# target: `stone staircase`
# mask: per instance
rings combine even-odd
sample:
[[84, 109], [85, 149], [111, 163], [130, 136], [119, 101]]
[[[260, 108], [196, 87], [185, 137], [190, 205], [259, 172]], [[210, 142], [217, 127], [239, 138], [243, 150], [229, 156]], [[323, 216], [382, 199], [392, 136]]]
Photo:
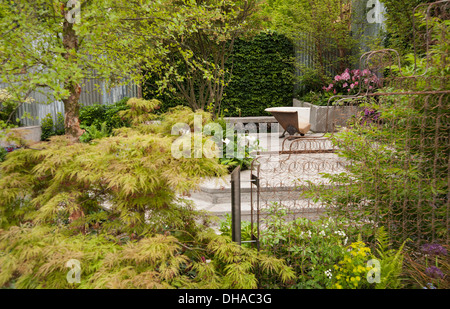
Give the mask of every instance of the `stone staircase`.
[[[300, 195], [309, 186], [309, 182], [316, 183], [325, 183], [320, 173], [338, 173], [343, 171], [343, 166], [340, 165], [340, 160], [335, 153], [309, 153], [292, 155], [286, 154], [278, 154], [278, 150], [282, 148], [277, 143], [282, 143], [283, 139], [279, 139], [276, 133], [266, 139], [262, 139], [262, 146], [270, 151], [259, 155], [256, 162], [260, 163], [259, 175], [260, 191], [259, 197], [261, 210], [260, 215], [264, 215], [264, 208], [273, 203], [281, 204], [289, 209], [293, 215], [313, 218], [317, 218], [323, 211], [323, 205], [314, 202]], [[206, 179], [199, 187], [197, 191], [191, 193], [189, 197], [184, 197], [194, 202], [197, 209], [208, 211], [213, 215], [223, 219], [226, 214], [231, 214], [231, 177], [228, 175], [221, 179]], [[241, 171], [241, 216], [243, 221], [250, 221], [250, 217], [253, 197], [253, 205], [256, 209], [257, 187], [251, 184], [251, 170]], [[323, 144], [308, 144], [308, 148], [323, 147]], [[252, 171], [255, 176], [257, 171]], [[256, 210], [253, 211], [256, 217]]]

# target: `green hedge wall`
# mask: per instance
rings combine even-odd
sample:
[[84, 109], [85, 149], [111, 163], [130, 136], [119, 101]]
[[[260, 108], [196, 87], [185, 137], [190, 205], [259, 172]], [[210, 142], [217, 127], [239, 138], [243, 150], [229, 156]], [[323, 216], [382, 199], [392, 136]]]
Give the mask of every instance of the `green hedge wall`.
[[226, 89], [221, 108], [228, 111], [223, 112], [225, 116], [239, 116], [239, 109], [241, 116], [257, 116], [268, 115], [263, 109], [276, 106], [291, 106], [292, 102], [294, 87], [293, 77], [294, 71], [294, 67], [292, 63], [294, 55], [294, 48], [290, 40], [281, 34], [271, 33], [260, 33], [250, 41], [242, 40], [236, 40], [234, 48], [234, 60], [232, 72], [232, 79]]
[[[291, 106], [294, 88], [293, 76], [295, 71], [293, 66], [294, 48], [290, 40], [283, 35], [272, 32], [261, 32], [250, 40], [239, 39], [235, 41], [233, 53], [227, 68], [232, 70], [232, 80], [225, 89], [222, 105], [223, 116], [257, 116], [270, 115], [263, 110], [268, 107], [281, 106]], [[183, 100], [171, 94], [165, 94], [159, 97], [154, 95], [156, 88], [154, 81], [148, 80], [143, 89], [143, 95], [145, 99], [156, 98], [163, 102], [161, 109], [162, 113], [171, 107], [183, 104]]]

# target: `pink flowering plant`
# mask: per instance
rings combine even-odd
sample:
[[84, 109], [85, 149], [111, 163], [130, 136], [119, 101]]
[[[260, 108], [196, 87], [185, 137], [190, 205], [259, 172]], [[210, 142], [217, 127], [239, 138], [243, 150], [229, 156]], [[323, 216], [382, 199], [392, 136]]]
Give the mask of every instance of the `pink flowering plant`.
[[360, 70], [359, 69], [351, 70], [347, 68], [342, 74], [335, 76], [333, 80], [329, 85], [322, 88], [325, 92], [333, 93], [335, 95], [354, 95], [358, 93], [358, 92], [363, 93], [370, 91], [371, 92], [380, 87], [380, 81], [378, 77], [368, 69]]

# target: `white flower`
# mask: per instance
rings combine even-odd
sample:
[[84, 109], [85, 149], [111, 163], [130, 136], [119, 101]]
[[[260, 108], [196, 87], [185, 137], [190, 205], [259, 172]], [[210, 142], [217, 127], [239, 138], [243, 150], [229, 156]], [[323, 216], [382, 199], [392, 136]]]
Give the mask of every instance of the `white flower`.
[[256, 141], [256, 137], [254, 136], [246, 136], [246, 139], [251, 143], [255, 142]]
[[334, 233], [340, 236], [345, 237], [346, 236], [344, 232], [340, 230], [336, 231]]
[[324, 236], [325, 236], [325, 232], [322, 230], [319, 234], [319, 235]]
[[325, 275], [330, 279], [332, 278], [332, 273], [331, 269], [329, 269], [325, 271]]
[[225, 143], [227, 146], [229, 144], [230, 140], [227, 138], [226, 137], [223, 141], [222, 139], [223, 143]]

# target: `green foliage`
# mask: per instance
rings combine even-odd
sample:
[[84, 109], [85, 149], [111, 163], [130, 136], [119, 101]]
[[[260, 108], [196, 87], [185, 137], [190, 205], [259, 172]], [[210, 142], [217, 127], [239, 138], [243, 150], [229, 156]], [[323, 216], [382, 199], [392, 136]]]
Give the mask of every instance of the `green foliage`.
[[330, 96], [331, 98], [331, 93], [327, 92], [318, 92], [310, 91], [310, 92], [305, 94], [305, 95], [299, 97], [302, 101], [311, 103], [312, 104], [320, 106], [326, 106], [330, 103], [328, 103]]
[[54, 122], [51, 113], [48, 113], [41, 121], [41, 128], [42, 132], [41, 139], [43, 141], [48, 140], [50, 137], [58, 135], [64, 135], [65, 133], [64, 122], [64, 117], [60, 112], [58, 113], [57, 114], [57, 120], [56, 125]]
[[[323, 86], [331, 72], [342, 71], [350, 64], [353, 58], [353, 51], [356, 45], [355, 35], [351, 35], [352, 11], [352, 1], [347, 0], [274, 0], [265, 3], [264, 8], [268, 20], [268, 24], [271, 28], [284, 34], [291, 39], [297, 42], [297, 46], [299, 51], [307, 56], [313, 62], [312, 69], [306, 69], [300, 64], [299, 69], [304, 71], [305, 75], [313, 72], [315, 79], [307, 81], [318, 85], [318, 80]], [[309, 88], [309, 83], [304, 91], [319, 90], [319, 88]], [[329, 54], [337, 54], [340, 56], [334, 57], [328, 57]]]
[[[294, 55], [293, 44], [284, 35], [273, 32], [262, 32], [252, 38], [241, 38], [234, 41], [233, 51], [229, 57], [225, 67], [231, 74], [231, 79], [224, 89], [223, 99], [221, 105], [221, 111], [224, 116], [252, 116], [269, 115], [263, 110], [269, 107], [290, 105], [292, 100], [294, 77], [293, 59]], [[162, 102], [161, 110], [166, 111], [172, 107], [179, 105], [188, 105], [188, 103], [177, 95], [166, 92], [157, 95], [157, 86], [153, 78], [145, 84], [144, 98], [157, 98]]]
[[344, 250], [343, 259], [333, 266], [335, 270], [336, 274], [334, 277], [332, 288], [340, 289], [344, 288], [346, 289], [367, 288], [369, 284], [365, 277], [366, 273], [372, 268], [365, 265], [371, 257], [371, 250], [361, 240], [350, 244], [345, 252]]
[[[389, 242], [388, 235], [383, 226], [376, 230], [376, 249], [374, 253], [365, 243], [360, 240], [349, 245], [344, 254], [343, 259], [333, 266], [334, 271], [332, 276], [333, 288], [342, 289], [368, 288], [385, 289], [395, 289], [402, 288], [401, 279], [403, 263], [403, 252], [404, 242], [397, 250], [390, 249], [391, 243]], [[369, 259], [373, 259], [380, 264], [371, 266], [367, 263]], [[368, 279], [371, 274], [374, 281], [371, 284]], [[369, 271], [378, 272], [375, 277]]]
[[51, 113], [48, 113], [41, 121], [41, 129], [42, 131], [41, 140], [46, 140], [50, 137], [55, 135], [54, 125], [53, 120]]
[[[99, 211], [106, 200], [117, 220], [123, 224], [123, 228], [141, 231], [145, 228], [145, 213], [149, 210], [166, 212], [166, 207], [171, 204], [176, 192], [185, 192], [196, 186], [202, 177], [215, 175], [219, 176], [225, 174], [225, 168], [220, 165], [215, 158], [205, 158], [197, 159], [185, 158], [177, 160], [171, 156], [171, 146], [175, 137], [168, 135], [160, 135], [154, 132], [143, 132], [136, 128], [124, 128], [117, 132], [115, 136], [100, 139], [97, 144], [73, 144], [65, 137], [53, 137], [50, 143], [40, 146], [38, 150], [25, 149], [13, 152], [2, 167], [0, 210], [7, 209], [9, 204], [22, 196], [32, 196], [31, 203], [36, 207], [36, 211], [27, 214], [39, 222], [55, 222], [63, 218], [67, 220], [82, 213], [87, 216], [80, 222], [76, 222], [78, 227], [83, 227], [84, 220], [89, 220], [88, 213], [92, 210]], [[144, 125], [143, 130], [149, 130]], [[64, 209], [59, 207], [65, 205]]]
[[[324, 202], [332, 206], [337, 213], [344, 214], [356, 220], [370, 220], [386, 227], [390, 238], [397, 248], [409, 237], [417, 246], [423, 242], [429, 242], [433, 239], [447, 239], [448, 168], [448, 138], [450, 130], [450, 124], [447, 116], [450, 111], [448, 93], [430, 93], [421, 95], [394, 95], [368, 99], [362, 106], [367, 110], [377, 112], [377, 121], [367, 122], [356, 121], [347, 123], [347, 129], [333, 136], [332, 140], [339, 149], [339, 155], [353, 163], [347, 166], [347, 173], [336, 175], [325, 175], [337, 188], [332, 192], [326, 188], [314, 188], [312, 194]], [[430, 50], [428, 70], [424, 58], [417, 60], [417, 71], [423, 75], [414, 79], [392, 76], [386, 79], [387, 87], [379, 91], [397, 93], [417, 91], [432, 91], [448, 89], [448, 58], [447, 21], [430, 20], [430, 33], [436, 39]], [[410, 67], [405, 71], [410, 74], [415, 71]], [[436, 40], [443, 35], [444, 40]], [[407, 56], [408, 62], [413, 58]]]
[[159, 94], [159, 87], [156, 82], [157, 82], [158, 78], [153, 76], [149, 76], [144, 82], [143, 87], [142, 85], [143, 91], [143, 99], [158, 99], [161, 103], [161, 108], [158, 112], [163, 113], [167, 112], [172, 108], [179, 106], [189, 106], [185, 99], [180, 96], [175, 93], [177, 92], [165, 91]]
[[[298, 218], [294, 220], [286, 220], [290, 214], [289, 210], [281, 204], [273, 203], [267, 210], [267, 216], [263, 221], [265, 228], [261, 230], [260, 243], [262, 251], [271, 252], [278, 258], [282, 258], [292, 267], [296, 274], [296, 279], [285, 285], [270, 278], [262, 283], [267, 287], [282, 286], [294, 288], [331, 288], [335, 289], [348, 288], [400, 288], [400, 278], [402, 270], [403, 246], [396, 250], [390, 249], [390, 244], [382, 226], [376, 233], [377, 250], [374, 252], [360, 239], [374, 232], [363, 229], [363, 224], [349, 220], [344, 217], [324, 218], [314, 221], [304, 218]], [[377, 259], [381, 266], [381, 281], [377, 283], [369, 283], [367, 277], [372, 267], [367, 264], [370, 259]], [[230, 233], [226, 225], [223, 229], [225, 233]], [[246, 231], [250, 228], [244, 225]]]
[[108, 130], [107, 126], [107, 122], [103, 122], [100, 126], [100, 130], [98, 130], [96, 126], [92, 125], [89, 127], [79, 126], [83, 129], [85, 129], [85, 133], [82, 133], [84, 134], [80, 136], [80, 141], [84, 143], [90, 142], [91, 141], [95, 139], [98, 139], [103, 138], [109, 136], [111, 132]]
[[90, 142], [91, 140], [109, 136], [113, 131], [115, 129], [122, 127], [130, 127], [130, 120], [125, 117], [124, 114], [131, 107], [126, 103], [131, 99], [125, 98], [115, 103], [110, 105], [94, 104], [96, 105], [85, 106], [80, 109], [80, 127], [86, 131], [80, 138], [80, 142]]
[[294, 50], [291, 41], [283, 35], [275, 32], [261, 32], [250, 40], [240, 39], [235, 42], [232, 58], [233, 62], [229, 64], [232, 68], [232, 72], [231, 81], [225, 90], [224, 100], [222, 104], [225, 116], [256, 116], [269, 115], [264, 110], [269, 107], [291, 105], [293, 96], [294, 70], [293, 64]]
[[[260, 283], [259, 274], [285, 282], [293, 279], [294, 274], [284, 261], [248, 248], [242, 248], [225, 237], [216, 235], [209, 225], [211, 220], [207, 215], [194, 209], [192, 203], [176, 197], [195, 188], [204, 177], [225, 175], [226, 169], [214, 158], [173, 158], [170, 147], [176, 137], [170, 135], [171, 124], [179, 122], [194, 125], [195, 115], [204, 115], [205, 121], [209, 121], [212, 115], [202, 112], [193, 113], [190, 109], [178, 108], [164, 115], [160, 125], [137, 124], [137, 119], [145, 121], [151, 111], [159, 104], [141, 100], [130, 100], [131, 109], [137, 108], [128, 115], [133, 126], [117, 129], [113, 136], [102, 138], [97, 143], [80, 144], [65, 136], [51, 138], [49, 142], [37, 145], [35, 149], [25, 149], [14, 151], [1, 166], [0, 193], [0, 286], [22, 288], [257, 288]], [[81, 262], [81, 283], [69, 284], [66, 277], [69, 270], [65, 264], [73, 258]]]
[[423, 57], [417, 56], [413, 53], [406, 54], [402, 59], [402, 66], [394, 65], [390, 67], [390, 72], [394, 76], [418, 76], [423, 75], [428, 77], [433, 75], [434, 79], [424, 80], [418, 80], [414, 86], [416, 89], [427, 90], [433, 90], [446, 89], [450, 86], [448, 81], [448, 77], [450, 74], [450, 68], [448, 64], [450, 63], [450, 55], [448, 49], [448, 30], [450, 26], [450, 21], [433, 18], [427, 22], [424, 19], [420, 14], [417, 21], [423, 27], [429, 26], [428, 27], [429, 34], [434, 42], [429, 48], [429, 53], [428, 57]]
[[0, 162], [3, 162], [4, 161], [6, 156], [8, 152], [7, 151], [4, 147], [0, 147]]
[[[256, 288], [258, 282], [253, 272], [259, 264], [262, 272], [271, 273], [285, 281], [292, 278], [292, 273], [283, 261], [259, 253], [255, 250], [242, 248], [222, 237], [215, 235], [209, 230], [198, 234], [195, 239], [185, 242], [171, 235], [151, 235], [121, 244], [117, 239], [101, 235], [77, 235], [68, 237], [63, 230], [46, 227], [31, 227], [13, 227], [7, 231], [0, 230], [0, 259], [2, 267], [0, 269], [0, 286], [11, 286], [30, 289], [39, 288], [79, 288], [83, 289], [102, 288], [122, 289], [139, 288]], [[72, 259], [77, 259], [81, 265], [80, 283], [68, 283], [66, 276], [70, 269], [65, 264]]]
[[[353, 240], [356, 240], [357, 236], [361, 231], [346, 219], [336, 219], [326, 218], [315, 221], [304, 218], [298, 218], [294, 220], [286, 220], [289, 215], [289, 211], [281, 204], [275, 203], [265, 210], [268, 214], [263, 223], [267, 228], [261, 230], [260, 243], [262, 250], [272, 252], [276, 257], [285, 259], [290, 266], [291, 264], [296, 274], [296, 280], [289, 283], [289, 287], [300, 288], [331, 288], [332, 282], [326, 274], [332, 269], [334, 264], [338, 263], [343, 257], [345, 253], [345, 246]], [[266, 283], [269, 288], [280, 284], [281, 283], [268, 280]]]
[[65, 120], [63, 115], [61, 114], [63, 113], [58, 112], [57, 115], [57, 120], [55, 126], [55, 135], [64, 135], [65, 133], [65, 129], [64, 124]]
[[[66, 123], [66, 134], [78, 139], [82, 132], [78, 125], [78, 112], [80, 92], [85, 79], [104, 80], [107, 88], [131, 83], [140, 84], [144, 77], [145, 72], [160, 73], [158, 89], [162, 91], [179, 87], [193, 108], [197, 109], [220, 104], [226, 77], [225, 63], [231, 46], [228, 42], [239, 35], [250, 26], [249, 17], [255, 9], [256, 1], [219, 1], [215, 0], [197, 1], [148, 1], [144, 3], [122, 0], [88, 1], [81, 4], [81, 10], [89, 13], [89, 17], [80, 22], [66, 22], [66, 14], [69, 10], [64, 1], [37, 0], [32, 2], [25, 0], [18, 0], [12, 4], [6, 1], [0, 2], [0, 12], [8, 12], [0, 21], [0, 28], [4, 30], [0, 39], [0, 73], [17, 94], [26, 94], [44, 87], [48, 88], [48, 101], [62, 100], [69, 119]], [[203, 85], [203, 93], [195, 91], [195, 82]], [[142, 23], [143, 20], [157, 20], [158, 23]], [[184, 67], [186, 72], [179, 72], [179, 67]], [[97, 46], [109, 46], [100, 50]], [[201, 105], [195, 105], [198, 99]], [[105, 7], [109, 8], [105, 14]]]
[[134, 125], [140, 124], [156, 119], [157, 117], [153, 112], [160, 108], [161, 102], [155, 99], [149, 100], [134, 98], [130, 98], [126, 103], [128, 108], [126, 108], [119, 112], [118, 114], [120, 118]]
[[16, 125], [16, 119], [14, 116], [16, 110], [19, 104], [16, 100], [13, 100], [13, 96], [5, 89], [0, 89], [0, 122], [8, 122], [14, 125]]
[[122, 118], [118, 112], [126, 110], [130, 107], [126, 103], [130, 99], [126, 97], [121, 100], [115, 103], [110, 105], [96, 104], [89, 106], [84, 106], [80, 108], [80, 124], [89, 127], [95, 125], [98, 129], [104, 121], [106, 123], [109, 130], [131, 125], [126, 120], [122, 119]]
[[[313, 67], [309, 67], [304, 65], [297, 64], [298, 67], [300, 65], [299, 71], [301, 75], [297, 77], [297, 82], [299, 86], [295, 91], [294, 95], [298, 98], [302, 98], [303, 96], [307, 96], [312, 93], [316, 93], [322, 89], [323, 85], [332, 80], [332, 76], [331, 75], [327, 77], [323, 76], [318, 69]], [[305, 98], [304, 101], [311, 102], [313, 101], [307, 101]], [[324, 103], [316, 105], [321, 105]]]
[[403, 269], [404, 253], [404, 248], [407, 241], [403, 242], [397, 250], [390, 248], [392, 244], [389, 241], [389, 236], [387, 232], [382, 225], [376, 232], [376, 239], [377, 243], [376, 256], [380, 261], [381, 274], [380, 275], [380, 282], [376, 284], [376, 289], [397, 289], [402, 287], [401, 277]]
[[[418, 5], [434, 2], [434, 0], [412, 0], [407, 2], [400, 0], [380, 0], [386, 8], [386, 14], [387, 38], [385, 41], [386, 47], [395, 49], [403, 55], [412, 52], [414, 47], [414, 39], [416, 40], [416, 47], [418, 52], [420, 53], [424, 52], [425, 48], [424, 43], [421, 38], [418, 32], [414, 38], [414, 29], [417, 29], [417, 23], [421, 22], [416, 19], [414, 28], [413, 25], [413, 11]], [[425, 6], [421, 8], [427, 7]]]
[[219, 158], [219, 162], [227, 167], [230, 172], [235, 168], [239, 166], [241, 170], [246, 170], [251, 168], [251, 165], [255, 156], [255, 151], [262, 150], [259, 146], [259, 140], [247, 134], [236, 134], [236, 133], [232, 135], [233, 141], [228, 140], [229, 134], [225, 135], [227, 136], [222, 145], [222, 158]]
[[[243, 1], [237, 0], [228, 1], [207, 0], [203, 1], [192, 1], [176, 2], [178, 12], [177, 17], [185, 15], [185, 24], [181, 31], [175, 30], [176, 34], [167, 39], [167, 51], [161, 59], [162, 66], [148, 66], [150, 78], [155, 79], [150, 88], [156, 85], [159, 93], [168, 91], [176, 97], [182, 98], [185, 103], [194, 110], [208, 110], [215, 114], [220, 112], [224, 90], [229, 81], [230, 67], [227, 63], [232, 53], [235, 39], [252, 30], [252, 16], [255, 12], [258, 1], [254, 0]], [[155, 93], [143, 92], [153, 98]]]
[[[220, 221], [219, 224], [219, 230], [221, 234], [221, 235], [229, 237], [231, 240], [232, 234], [232, 229], [231, 231], [232, 222], [231, 215], [226, 213], [225, 218], [225, 219]], [[241, 221], [241, 240], [244, 241], [248, 241], [252, 240], [251, 222], [247, 221]], [[253, 246], [249, 243], [243, 243], [242, 246], [246, 247], [250, 247]]]

